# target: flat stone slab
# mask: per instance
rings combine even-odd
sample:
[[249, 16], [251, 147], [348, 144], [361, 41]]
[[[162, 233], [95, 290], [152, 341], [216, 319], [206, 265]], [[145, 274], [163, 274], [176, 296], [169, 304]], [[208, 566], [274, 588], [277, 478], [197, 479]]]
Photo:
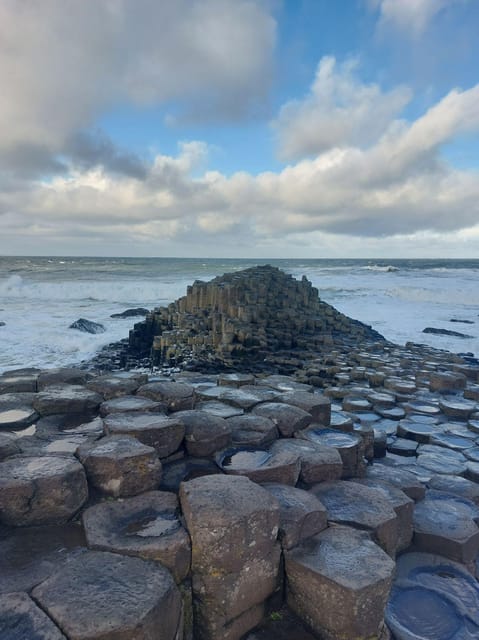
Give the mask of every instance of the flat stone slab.
[[279, 400], [282, 402], [298, 407], [310, 413], [314, 422], [318, 423], [324, 426], [328, 426], [330, 424], [331, 412], [331, 402], [328, 397], [315, 393], [311, 393], [304, 391], [290, 391], [282, 394]]
[[37, 383], [38, 373], [24, 374], [11, 374], [7, 372], [0, 376], [0, 394], [6, 393], [27, 392], [37, 392]]
[[111, 399], [102, 403], [100, 407], [100, 414], [103, 418], [110, 414], [116, 413], [133, 412], [152, 412], [163, 413], [166, 409], [166, 405], [163, 403], [155, 401], [145, 397], [130, 395], [124, 395], [124, 396]]
[[312, 385], [301, 383], [289, 376], [277, 375], [271, 375], [259, 379], [255, 382], [259, 386], [267, 386], [282, 392], [299, 391], [303, 391], [308, 392], [313, 391]]
[[411, 457], [415, 458], [418, 446], [418, 443], [412, 440], [407, 439], [403, 438], [393, 438], [387, 446], [387, 450], [392, 453], [403, 456]]
[[0, 462], [11, 456], [20, 453], [20, 448], [17, 443], [14, 436], [10, 434], [4, 433], [6, 434], [0, 433]]
[[472, 502], [435, 491], [428, 491], [425, 498], [416, 505], [413, 521], [414, 525], [414, 543], [419, 550], [437, 554], [465, 564], [470, 564], [474, 562], [479, 551], [479, 529], [473, 520], [473, 516], [478, 517], [478, 509]]
[[416, 475], [407, 470], [378, 463], [368, 467], [366, 471], [366, 477], [385, 481], [402, 490], [407, 495], [415, 501], [422, 500], [425, 494], [425, 487], [420, 481]]
[[92, 444], [80, 447], [76, 453], [85, 468], [89, 483], [99, 491], [104, 494], [115, 497], [122, 497], [131, 496], [157, 488], [161, 479], [162, 466], [155, 449], [143, 444], [134, 437], [113, 435], [103, 438]]
[[439, 555], [415, 552], [402, 555], [397, 562], [396, 575], [385, 615], [387, 623], [397, 640], [409, 640], [413, 638], [420, 640], [448, 640], [455, 639], [472, 640], [479, 636], [479, 587], [477, 582], [463, 566]]
[[436, 475], [432, 477], [428, 483], [428, 487], [444, 493], [448, 493], [463, 498], [470, 500], [479, 506], [479, 485], [463, 477], [442, 475]]
[[444, 372], [431, 372], [429, 376], [429, 391], [449, 392], [453, 392], [465, 389], [467, 382], [466, 376], [462, 374], [450, 371]]
[[151, 382], [141, 386], [137, 391], [137, 395], [147, 397], [155, 401], [165, 403], [170, 412], [193, 409], [195, 402], [195, 388], [190, 384], [183, 382], [176, 382], [164, 380], [163, 381]]
[[124, 378], [113, 375], [105, 375], [94, 378], [86, 383], [86, 387], [102, 395], [105, 400], [108, 400], [122, 396], [135, 393], [140, 386], [140, 381], [134, 377]]
[[275, 424], [270, 418], [259, 415], [249, 414], [231, 417], [227, 419], [226, 423], [231, 433], [232, 444], [238, 446], [246, 446], [259, 447], [266, 446], [270, 444], [279, 437], [279, 433]]
[[327, 512], [323, 504], [311, 493], [298, 488], [272, 483], [267, 483], [262, 485], [266, 489], [276, 498], [280, 507], [280, 519], [279, 538], [284, 549], [290, 549], [298, 545], [304, 540], [317, 534], [327, 527]]
[[319, 445], [324, 445], [336, 449], [340, 455], [343, 466], [342, 478], [347, 478], [361, 475], [362, 471], [365, 448], [364, 440], [359, 436], [352, 433], [347, 433], [329, 428], [322, 428], [314, 424], [306, 429], [298, 433], [297, 437], [305, 439]]
[[53, 414], [74, 413], [91, 413], [96, 412], [103, 401], [103, 396], [80, 385], [66, 384], [58, 384], [48, 387], [43, 391], [39, 392], [33, 400], [33, 407], [40, 415], [44, 416]]
[[218, 451], [231, 445], [232, 439], [231, 431], [227, 421], [222, 418], [200, 410], [185, 411], [177, 412], [175, 417], [182, 422], [185, 428], [185, 446], [187, 451], [190, 456], [199, 457], [207, 457], [212, 456]]
[[8, 593], [18, 591], [30, 592], [32, 588], [58, 571], [67, 561], [85, 551], [86, 543], [83, 528], [78, 524], [68, 524], [59, 526], [24, 527], [4, 530], [0, 536], [0, 544], [2, 551], [0, 555], [0, 593]]
[[254, 389], [246, 391], [244, 388], [237, 388], [218, 386], [214, 386], [201, 389], [196, 389], [196, 396], [202, 400], [218, 400], [227, 404], [247, 410], [251, 410], [255, 406], [260, 403], [263, 399], [260, 392], [256, 393]]
[[370, 531], [375, 541], [390, 555], [395, 555], [398, 543], [398, 519], [390, 500], [383, 491], [371, 487], [348, 481], [338, 481], [329, 483], [323, 483], [313, 486], [311, 491], [326, 507], [329, 521]]
[[354, 482], [379, 490], [391, 504], [398, 518], [398, 538], [397, 551], [400, 552], [406, 549], [410, 546], [413, 535], [413, 523], [414, 501], [410, 498], [401, 490], [385, 481], [376, 480], [369, 478], [359, 478]]
[[157, 563], [138, 558], [97, 551], [89, 551], [73, 560], [33, 590], [32, 596], [48, 614], [64, 631], [70, 640], [95, 640], [99, 638], [128, 638], [168, 640], [175, 640], [181, 617], [181, 596], [169, 571]]
[[0, 595], [0, 637], [6, 640], [66, 640], [66, 637], [62, 634], [60, 630], [46, 614], [40, 609], [26, 593], [17, 592], [8, 594]]
[[234, 407], [223, 402], [212, 400], [214, 401], [201, 401], [196, 403], [196, 409], [201, 410], [226, 419], [235, 416], [239, 416], [244, 414], [244, 410], [238, 407]]
[[40, 416], [35, 410], [28, 406], [20, 406], [18, 407], [9, 409], [5, 408], [0, 408], [0, 429], [22, 429], [27, 427], [34, 423]]
[[189, 573], [191, 557], [191, 546], [189, 537], [179, 519], [179, 505], [177, 496], [171, 492], [152, 491], [133, 498], [110, 502], [105, 502], [92, 506], [83, 513], [83, 523], [88, 546], [93, 549], [118, 553], [158, 561], [170, 570], [177, 583], [181, 582]]
[[450, 433], [440, 433], [440, 432], [431, 436], [430, 440], [430, 444], [440, 446], [454, 450], [461, 451], [466, 449], [470, 449], [474, 447], [474, 440]]
[[37, 379], [37, 387], [38, 391], [41, 391], [47, 387], [60, 384], [75, 385], [83, 385], [93, 377], [92, 373], [87, 371], [75, 368], [64, 367], [62, 368], [55, 368], [39, 371]]
[[0, 521], [10, 526], [21, 526], [64, 523], [78, 511], [88, 497], [88, 488], [83, 466], [73, 458], [48, 456], [41, 457], [14, 457], [0, 463]]
[[444, 398], [439, 401], [439, 406], [442, 412], [447, 416], [451, 418], [466, 420], [473, 414], [477, 406], [475, 403], [465, 400]]
[[183, 424], [180, 420], [149, 412], [127, 412], [125, 413], [117, 413], [108, 415], [104, 420], [104, 424], [105, 432], [110, 435], [128, 435], [136, 438], [145, 445], [155, 448], [160, 458], [166, 458], [176, 451], [180, 446], [183, 440], [185, 433], [185, 428]]
[[216, 459], [218, 465], [226, 474], [246, 476], [251, 480], [259, 483], [272, 482], [295, 486], [297, 482], [300, 470], [300, 458], [298, 453], [287, 447], [282, 447], [282, 442], [278, 442], [274, 449], [260, 449], [233, 447], [217, 454]]
[[162, 478], [160, 486], [162, 490], [178, 493], [181, 483], [206, 475], [211, 475], [222, 474], [221, 470], [213, 460], [188, 457], [166, 463], [163, 466]]
[[319, 637], [332, 640], [379, 637], [382, 631], [384, 611], [388, 598], [393, 576], [395, 564], [383, 550], [371, 541], [367, 533], [346, 527], [331, 527], [291, 550], [285, 552], [285, 564], [287, 579], [287, 602], [291, 609], [311, 627]]
[[279, 446], [283, 450], [288, 449], [299, 456], [300, 464], [300, 472], [299, 481], [305, 485], [311, 485], [320, 482], [337, 480], [341, 478], [343, 470], [343, 466], [341, 457], [337, 449], [325, 445], [321, 445], [314, 442], [298, 438], [278, 440], [271, 446], [270, 450], [273, 454]]
[[232, 373], [223, 373], [218, 376], [218, 385], [223, 386], [229, 386], [239, 388], [246, 385], [253, 385], [255, 380], [254, 375], [250, 374]]
[[437, 432], [437, 428], [433, 425], [416, 422], [409, 420], [403, 420], [398, 423], [397, 432], [398, 436], [407, 439], [412, 440], [418, 443], [429, 443], [431, 437]]
[[270, 402], [257, 405], [253, 410], [254, 414], [266, 417], [273, 421], [282, 437], [292, 437], [294, 433], [307, 427], [312, 422], [312, 417], [310, 413], [300, 408], [295, 406], [277, 402]]

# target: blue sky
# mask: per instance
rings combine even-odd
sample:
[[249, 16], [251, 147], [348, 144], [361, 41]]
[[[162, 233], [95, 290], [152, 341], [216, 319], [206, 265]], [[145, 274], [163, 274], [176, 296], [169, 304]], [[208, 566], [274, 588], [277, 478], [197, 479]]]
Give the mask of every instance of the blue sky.
[[0, 244], [1, 254], [264, 257], [479, 257], [479, 3], [475, 0], [296, 0], [120, 0], [96, 2], [48, 0], [41, 4], [6, 0], [0, 6], [0, 75], [3, 87], [0, 108]]

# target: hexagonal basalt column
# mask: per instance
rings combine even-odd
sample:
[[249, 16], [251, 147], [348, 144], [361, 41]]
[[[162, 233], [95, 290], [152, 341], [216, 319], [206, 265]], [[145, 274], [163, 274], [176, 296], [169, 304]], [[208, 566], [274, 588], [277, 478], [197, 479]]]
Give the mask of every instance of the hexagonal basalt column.
[[175, 640], [181, 626], [181, 596], [168, 570], [155, 562], [106, 552], [88, 551], [68, 563], [57, 573], [43, 582], [33, 590], [32, 596], [48, 614], [64, 631], [70, 640], [96, 640], [100, 638], [128, 638], [142, 640]]
[[111, 414], [104, 419], [104, 427], [107, 434], [112, 435], [132, 436], [136, 438], [145, 445], [155, 448], [160, 458], [167, 457], [176, 451], [180, 446], [185, 433], [185, 428], [182, 422], [175, 418], [170, 418], [163, 415], [147, 412], [128, 412]]
[[101, 503], [88, 508], [83, 515], [83, 522], [88, 545], [92, 549], [114, 552], [160, 562], [171, 571], [177, 583], [181, 582], [187, 575], [190, 567], [191, 551], [190, 539], [179, 519], [179, 506], [177, 496], [173, 493], [158, 491], [152, 491], [139, 496], [119, 501]]
[[22, 457], [12, 458], [0, 463], [0, 522], [12, 526], [24, 526], [40, 524], [55, 524], [64, 523], [78, 511], [88, 497], [87, 483], [83, 467], [75, 458], [45, 456], [43, 457]]
[[180, 497], [186, 524], [192, 540], [192, 575], [196, 634], [204, 640], [238, 640], [249, 630], [259, 623], [264, 614], [264, 601], [276, 588], [280, 555], [280, 547], [276, 540], [279, 528], [279, 505], [269, 492], [242, 476], [217, 475], [198, 478], [181, 484]]
[[290, 607], [313, 628], [318, 635], [326, 640], [337, 640], [352, 639], [363, 640], [379, 637], [383, 626], [384, 611], [388, 598], [394, 571], [394, 563], [384, 551], [370, 540], [367, 533], [344, 527], [331, 527], [293, 549], [285, 552], [287, 583], [287, 600]]
[[145, 445], [135, 438], [128, 436], [108, 436], [93, 444], [80, 447], [77, 453], [86, 470], [89, 482], [102, 493], [115, 497], [136, 495], [145, 491], [157, 488], [161, 479], [162, 466], [154, 448]]
[[60, 630], [53, 622], [31, 599], [26, 593], [19, 592], [0, 595], [0, 637], [6, 640], [67, 640]]

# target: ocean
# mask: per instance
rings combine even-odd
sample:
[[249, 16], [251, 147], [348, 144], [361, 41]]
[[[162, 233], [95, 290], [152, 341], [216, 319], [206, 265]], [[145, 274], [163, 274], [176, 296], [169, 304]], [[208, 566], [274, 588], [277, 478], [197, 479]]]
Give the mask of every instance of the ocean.
[[[0, 372], [22, 367], [50, 368], [77, 364], [94, 356], [103, 345], [128, 337], [129, 329], [142, 318], [113, 319], [109, 316], [132, 307], [152, 308], [165, 305], [186, 293], [186, 286], [196, 279], [208, 280], [218, 275], [260, 264], [272, 264], [299, 278], [304, 275], [318, 288], [321, 299], [351, 317], [369, 324], [388, 339], [399, 344], [413, 341], [456, 352], [471, 352], [479, 357], [479, 260], [440, 260], [284, 259], [270, 260], [142, 258], [21, 257], [0, 257], [0, 322], [6, 323], [0, 329]], [[92, 335], [68, 328], [70, 324], [81, 317], [103, 324], [107, 330], [103, 333]], [[462, 338], [421, 333], [426, 326], [461, 332], [472, 337]]]

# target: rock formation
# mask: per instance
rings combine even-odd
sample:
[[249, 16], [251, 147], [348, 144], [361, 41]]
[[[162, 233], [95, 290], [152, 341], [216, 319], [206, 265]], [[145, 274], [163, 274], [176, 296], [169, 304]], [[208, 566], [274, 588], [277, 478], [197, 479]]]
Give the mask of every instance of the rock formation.
[[314, 350], [339, 338], [355, 341], [362, 340], [384, 340], [379, 334], [363, 323], [348, 318], [320, 299], [316, 288], [304, 277], [299, 281], [275, 267], [265, 265], [219, 276], [209, 282], [197, 281], [187, 288], [187, 294], [166, 307], [161, 307], [152, 311], [143, 322], [136, 324], [129, 337], [130, 350], [141, 355], [151, 354], [152, 365], [175, 364], [193, 360], [203, 362], [214, 361], [234, 366], [246, 361], [251, 368], [253, 361], [262, 361], [268, 356], [286, 350]]
[[[295, 376], [224, 372], [217, 374], [183, 371], [169, 377], [128, 370], [102, 375], [77, 369], [11, 371], [0, 376], [0, 638], [7, 640], [99, 640], [118, 638], [129, 640], [387, 640], [394, 639], [479, 638], [479, 363], [470, 356], [459, 356], [420, 345], [392, 346], [353, 322], [358, 332], [353, 339], [336, 329], [327, 329], [334, 344], [313, 351]], [[272, 318], [263, 326], [267, 340], [282, 340]], [[321, 340], [321, 334], [305, 328], [297, 340]], [[287, 312], [283, 336], [292, 330]]]

